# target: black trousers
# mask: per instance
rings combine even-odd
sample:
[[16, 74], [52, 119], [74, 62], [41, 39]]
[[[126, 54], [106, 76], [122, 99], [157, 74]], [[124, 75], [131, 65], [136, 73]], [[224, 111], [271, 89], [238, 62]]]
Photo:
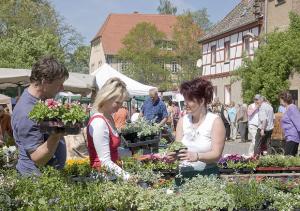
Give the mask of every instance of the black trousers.
[[248, 132], [247, 127], [248, 123], [246, 122], [240, 122], [238, 123], [239, 127], [238, 125], [238, 130], [240, 134], [241, 138], [241, 141], [244, 142], [248, 140]]
[[226, 139], [229, 140], [230, 138], [230, 131], [231, 133], [230, 128], [230, 124], [225, 123], [224, 125], [226, 133]]
[[274, 130], [264, 131], [264, 133], [266, 135], [262, 136], [260, 135], [261, 130], [262, 129], [258, 128], [255, 139], [254, 155], [259, 155], [265, 150], [270, 151], [270, 144], [272, 132]]
[[285, 146], [285, 150], [284, 154], [287, 155], [295, 156], [299, 153], [298, 152], [299, 143], [297, 143], [293, 141], [286, 141]]

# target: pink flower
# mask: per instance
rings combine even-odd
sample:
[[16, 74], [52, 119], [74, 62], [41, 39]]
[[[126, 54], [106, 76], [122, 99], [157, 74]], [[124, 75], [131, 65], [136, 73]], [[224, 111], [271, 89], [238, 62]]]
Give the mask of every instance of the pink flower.
[[46, 106], [51, 109], [52, 108], [57, 108], [58, 104], [54, 99], [47, 99], [45, 102]]

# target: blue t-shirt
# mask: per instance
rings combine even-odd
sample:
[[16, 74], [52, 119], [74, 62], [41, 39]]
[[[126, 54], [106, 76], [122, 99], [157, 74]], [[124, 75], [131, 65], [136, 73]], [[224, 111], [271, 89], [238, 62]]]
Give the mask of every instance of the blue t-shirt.
[[[17, 145], [19, 151], [19, 155], [18, 162], [16, 167], [19, 172], [23, 175], [30, 175], [34, 174], [39, 175], [40, 173], [39, 169], [31, 159], [29, 154], [34, 151], [42, 144], [47, 140], [48, 136], [47, 134], [41, 132], [37, 123], [28, 118], [29, 113], [32, 109], [39, 99], [32, 96], [26, 88], [23, 93], [15, 107], [13, 111], [12, 118], [13, 135]], [[58, 145], [57, 149], [54, 155], [47, 164], [55, 167], [59, 169], [63, 168], [66, 160], [66, 146], [64, 142], [60, 141]]]
[[230, 122], [234, 122], [236, 117], [237, 111], [235, 107], [230, 108], [228, 110], [228, 114], [230, 121]]
[[168, 114], [166, 106], [159, 98], [154, 104], [152, 101], [150, 97], [146, 99], [142, 107], [142, 112], [145, 119], [149, 121], [158, 123], [162, 121], [164, 118], [168, 117]]

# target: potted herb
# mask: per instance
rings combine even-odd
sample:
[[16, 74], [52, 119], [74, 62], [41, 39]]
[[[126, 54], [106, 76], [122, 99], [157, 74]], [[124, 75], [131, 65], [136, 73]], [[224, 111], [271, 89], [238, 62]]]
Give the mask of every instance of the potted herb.
[[87, 119], [87, 115], [83, 107], [78, 103], [68, 103], [64, 104], [56, 101], [52, 99], [49, 99], [45, 101], [40, 101], [34, 106], [32, 110], [29, 114], [29, 118], [38, 123], [42, 132], [45, 132], [49, 133], [62, 131], [68, 134], [77, 134], [80, 132], [80, 128], [84, 126], [84, 124]]

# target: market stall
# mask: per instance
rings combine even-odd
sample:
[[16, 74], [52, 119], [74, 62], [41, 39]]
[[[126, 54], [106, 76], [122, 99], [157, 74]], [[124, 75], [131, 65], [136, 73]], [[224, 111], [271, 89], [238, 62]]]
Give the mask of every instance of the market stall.
[[96, 82], [99, 89], [102, 87], [107, 80], [113, 77], [117, 77], [121, 79], [127, 85], [127, 89], [130, 95], [133, 96], [144, 96], [148, 95], [151, 88], [155, 88], [155, 87], [147, 85], [145, 85], [139, 82], [134, 80], [119, 72], [113, 68], [109, 65], [105, 63], [99, 68], [92, 73], [96, 78]]

